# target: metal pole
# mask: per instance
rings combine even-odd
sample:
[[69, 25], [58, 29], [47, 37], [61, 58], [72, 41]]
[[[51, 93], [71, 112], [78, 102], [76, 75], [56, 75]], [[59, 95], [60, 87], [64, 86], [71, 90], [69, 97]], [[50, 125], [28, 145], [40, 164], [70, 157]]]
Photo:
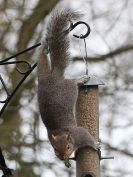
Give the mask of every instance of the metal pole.
[[[99, 141], [99, 108], [98, 89], [98, 85], [104, 84], [102, 82], [95, 78], [90, 78], [89, 82], [86, 83], [86, 84], [79, 86], [79, 93], [77, 105], [77, 120], [78, 126], [81, 126], [87, 129], [91, 135], [95, 138], [96, 141]], [[98, 152], [90, 148], [86, 148], [79, 150], [76, 157], [76, 176], [79, 177], [100, 177], [100, 160], [98, 154]]]

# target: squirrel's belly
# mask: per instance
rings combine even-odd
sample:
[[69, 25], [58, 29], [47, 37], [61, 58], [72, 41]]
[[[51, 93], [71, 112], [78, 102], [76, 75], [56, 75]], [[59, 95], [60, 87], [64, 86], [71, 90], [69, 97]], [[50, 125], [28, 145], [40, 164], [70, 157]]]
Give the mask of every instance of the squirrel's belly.
[[49, 129], [56, 129], [57, 127], [59, 128], [64, 127], [64, 129], [67, 125], [67, 127], [72, 125], [76, 125], [76, 121], [73, 114], [73, 110], [72, 108], [70, 112], [70, 110], [67, 106], [55, 103], [56, 104], [52, 103], [50, 105], [50, 101], [49, 103], [44, 103], [43, 101], [43, 108], [41, 103], [41, 106], [38, 107], [40, 107], [40, 111], [43, 123], [44, 123], [48, 130]]
[[43, 81], [39, 83], [38, 92], [38, 97], [39, 107], [42, 119], [47, 129], [53, 129], [59, 127], [57, 128], [72, 126], [72, 125], [76, 125], [76, 122], [74, 114], [74, 110], [77, 97], [77, 91], [76, 87], [72, 85], [69, 89], [68, 86], [67, 88], [68, 82], [61, 82], [60, 84], [51, 78], [52, 79], [48, 82], [45, 81], [47, 80], [41, 80]]

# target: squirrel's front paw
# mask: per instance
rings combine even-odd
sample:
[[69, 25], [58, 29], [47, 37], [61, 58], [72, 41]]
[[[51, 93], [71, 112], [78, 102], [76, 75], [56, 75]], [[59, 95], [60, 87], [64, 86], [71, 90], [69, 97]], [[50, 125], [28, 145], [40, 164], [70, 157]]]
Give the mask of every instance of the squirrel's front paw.
[[77, 83], [80, 85], [81, 84], [82, 85], [89, 81], [90, 77], [87, 75], [86, 75], [82, 76], [82, 77], [78, 79]]
[[66, 159], [64, 162], [66, 167], [69, 168], [71, 167], [71, 165], [69, 161], [69, 159]]

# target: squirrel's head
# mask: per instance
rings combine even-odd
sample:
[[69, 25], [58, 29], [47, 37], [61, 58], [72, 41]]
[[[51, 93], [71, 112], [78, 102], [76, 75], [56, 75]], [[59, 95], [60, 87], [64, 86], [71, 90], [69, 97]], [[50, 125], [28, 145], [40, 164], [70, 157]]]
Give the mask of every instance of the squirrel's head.
[[56, 155], [59, 159], [64, 160], [68, 159], [73, 152], [74, 150], [74, 141], [72, 137], [69, 133], [66, 132], [60, 135], [57, 135], [51, 134], [51, 138], [50, 138], [52, 146], [53, 146], [54, 150]]

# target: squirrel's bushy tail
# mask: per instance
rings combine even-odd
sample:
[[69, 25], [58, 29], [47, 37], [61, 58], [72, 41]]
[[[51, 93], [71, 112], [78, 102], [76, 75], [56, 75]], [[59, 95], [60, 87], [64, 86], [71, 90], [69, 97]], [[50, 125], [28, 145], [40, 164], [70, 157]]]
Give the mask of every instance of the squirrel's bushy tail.
[[75, 12], [70, 9], [59, 9], [55, 8], [51, 14], [50, 20], [48, 22], [46, 30], [46, 35], [45, 42], [50, 56], [51, 62], [51, 68], [52, 70], [56, 70], [59, 74], [63, 74], [65, 67], [66, 67], [69, 55], [68, 49], [69, 47], [69, 38], [68, 36], [70, 24], [71, 21], [74, 20], [78, 19], [81, 15], [79, 13]]

